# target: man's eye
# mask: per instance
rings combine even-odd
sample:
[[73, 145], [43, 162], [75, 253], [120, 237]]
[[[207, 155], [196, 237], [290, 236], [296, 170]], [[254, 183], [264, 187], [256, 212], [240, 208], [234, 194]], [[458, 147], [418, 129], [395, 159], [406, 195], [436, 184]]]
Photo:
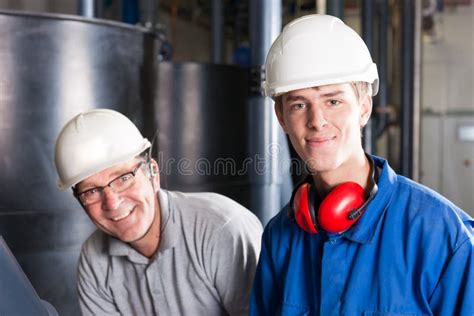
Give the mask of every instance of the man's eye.
[[330, 100], [329, 102], [331, 106], [335, 106], [340, 104], [341, 102], [337, 100]]
[[89, 197], [94, 195], [98, 193], [99, 193], [99, 189], [98, 188], [95, 188], [88, 190], [80, 194], [85, 197]]
[[291, 109], [296, 110], [304, 109], [307, 106], [303, 103], [296, 103], [291, 105]]
[[130, 174], [126, 174], [120, 177], [121, 182], [125, 182], [129, 181], [132, 177], [132, 175]]

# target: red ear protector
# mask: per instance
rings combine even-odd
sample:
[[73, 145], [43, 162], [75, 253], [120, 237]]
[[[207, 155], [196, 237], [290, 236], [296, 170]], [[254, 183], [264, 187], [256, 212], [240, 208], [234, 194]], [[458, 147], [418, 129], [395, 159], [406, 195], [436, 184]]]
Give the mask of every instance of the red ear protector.
[[[363, 213], [367, 205], [374, 197], [378, 188], [376, 182], [378, 176], [377, 169], [370, 155], [366, 155], [369, 161], [371, 170], [371, 186], [366, 194], [365, 190], [358, 184], [354, 182], [346, 182], [339, 185], [335, 188], [325, 197], [323, 201], [318, 202], [318, 195], [315, 189], [311, 184], [312, 180], [311, 176], [308, 177], [300, 184], [294, 190], [290, 201], [289, 216], [295, 220], [300, 228], [310, 233], [317, 233], [322, 229], [328, 232], [335, 233], [340, 233], [345, 231], [355, 224]], [[319, 208], [315, 210], [316, 204], [319, 204]]]

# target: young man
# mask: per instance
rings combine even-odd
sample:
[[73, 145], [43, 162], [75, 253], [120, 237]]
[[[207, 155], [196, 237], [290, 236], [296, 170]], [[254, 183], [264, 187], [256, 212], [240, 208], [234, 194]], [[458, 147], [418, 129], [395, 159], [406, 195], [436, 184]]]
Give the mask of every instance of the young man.
[[80, 305], [83, 315], [247, 315], [249, 296], [259, 252], [262, 227], [258, 219], [244, 207], [221, 195], [210, 193], [183, 193], [160, 190], [160, 185], [157, 162], [148, 156], [150, 145], [131, 121], [120, 113], [111, 110], [97, 109], [77, 115], [64, 126], [56, 142], [55, 161], [62, 190], [71, 187], [75, 196], [98, 229], [83, 245], [78, 268], [78, 289]]
[[251, 298], [250, 315], [474, 315], [474, 256], [473, 219], [449, 201], [431, 190], [395, 173], [384, 159], [365, 154], [361, 142], [361, 130], [369, 119], [372, 108], [372, 96], [377, 93], [378, 83], [377, 70], [363, 41], [355, 32], [334, 16], [310, 15], [295, 20], [285, 27], [267, 54], [265, 91], [275, 100], [275, 110], [280, 123], [300, 157], [305, 161], [311, 174], [304, 183], [297, 186], [289, 204], [269, 222], [264, 231], [261, 253]]

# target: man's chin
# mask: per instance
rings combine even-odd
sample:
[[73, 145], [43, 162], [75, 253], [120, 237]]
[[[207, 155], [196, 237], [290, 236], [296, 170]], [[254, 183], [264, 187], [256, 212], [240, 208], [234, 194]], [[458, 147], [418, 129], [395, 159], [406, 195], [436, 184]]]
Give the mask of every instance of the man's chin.
[[333, 170], [335, 169], [337, 165], [335, 161], [336, 160], [322, 159], [314, 159], [314, 158], [306, 161], [306, 167], [308, 172], [313, 175], [315, 174], [322, 173]]

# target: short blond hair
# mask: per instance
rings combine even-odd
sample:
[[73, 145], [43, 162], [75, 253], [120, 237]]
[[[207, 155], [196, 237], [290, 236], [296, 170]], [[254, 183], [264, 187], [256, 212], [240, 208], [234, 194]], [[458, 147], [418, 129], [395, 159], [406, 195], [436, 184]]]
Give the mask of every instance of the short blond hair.
[[352, 82], [350, 83], [353, 88], [356, 95], [360, 102], [366, 95], [371, 96], [372, 96], [372, 87], [370, 83], [363, 81], [359, 81], [355, 82]]

